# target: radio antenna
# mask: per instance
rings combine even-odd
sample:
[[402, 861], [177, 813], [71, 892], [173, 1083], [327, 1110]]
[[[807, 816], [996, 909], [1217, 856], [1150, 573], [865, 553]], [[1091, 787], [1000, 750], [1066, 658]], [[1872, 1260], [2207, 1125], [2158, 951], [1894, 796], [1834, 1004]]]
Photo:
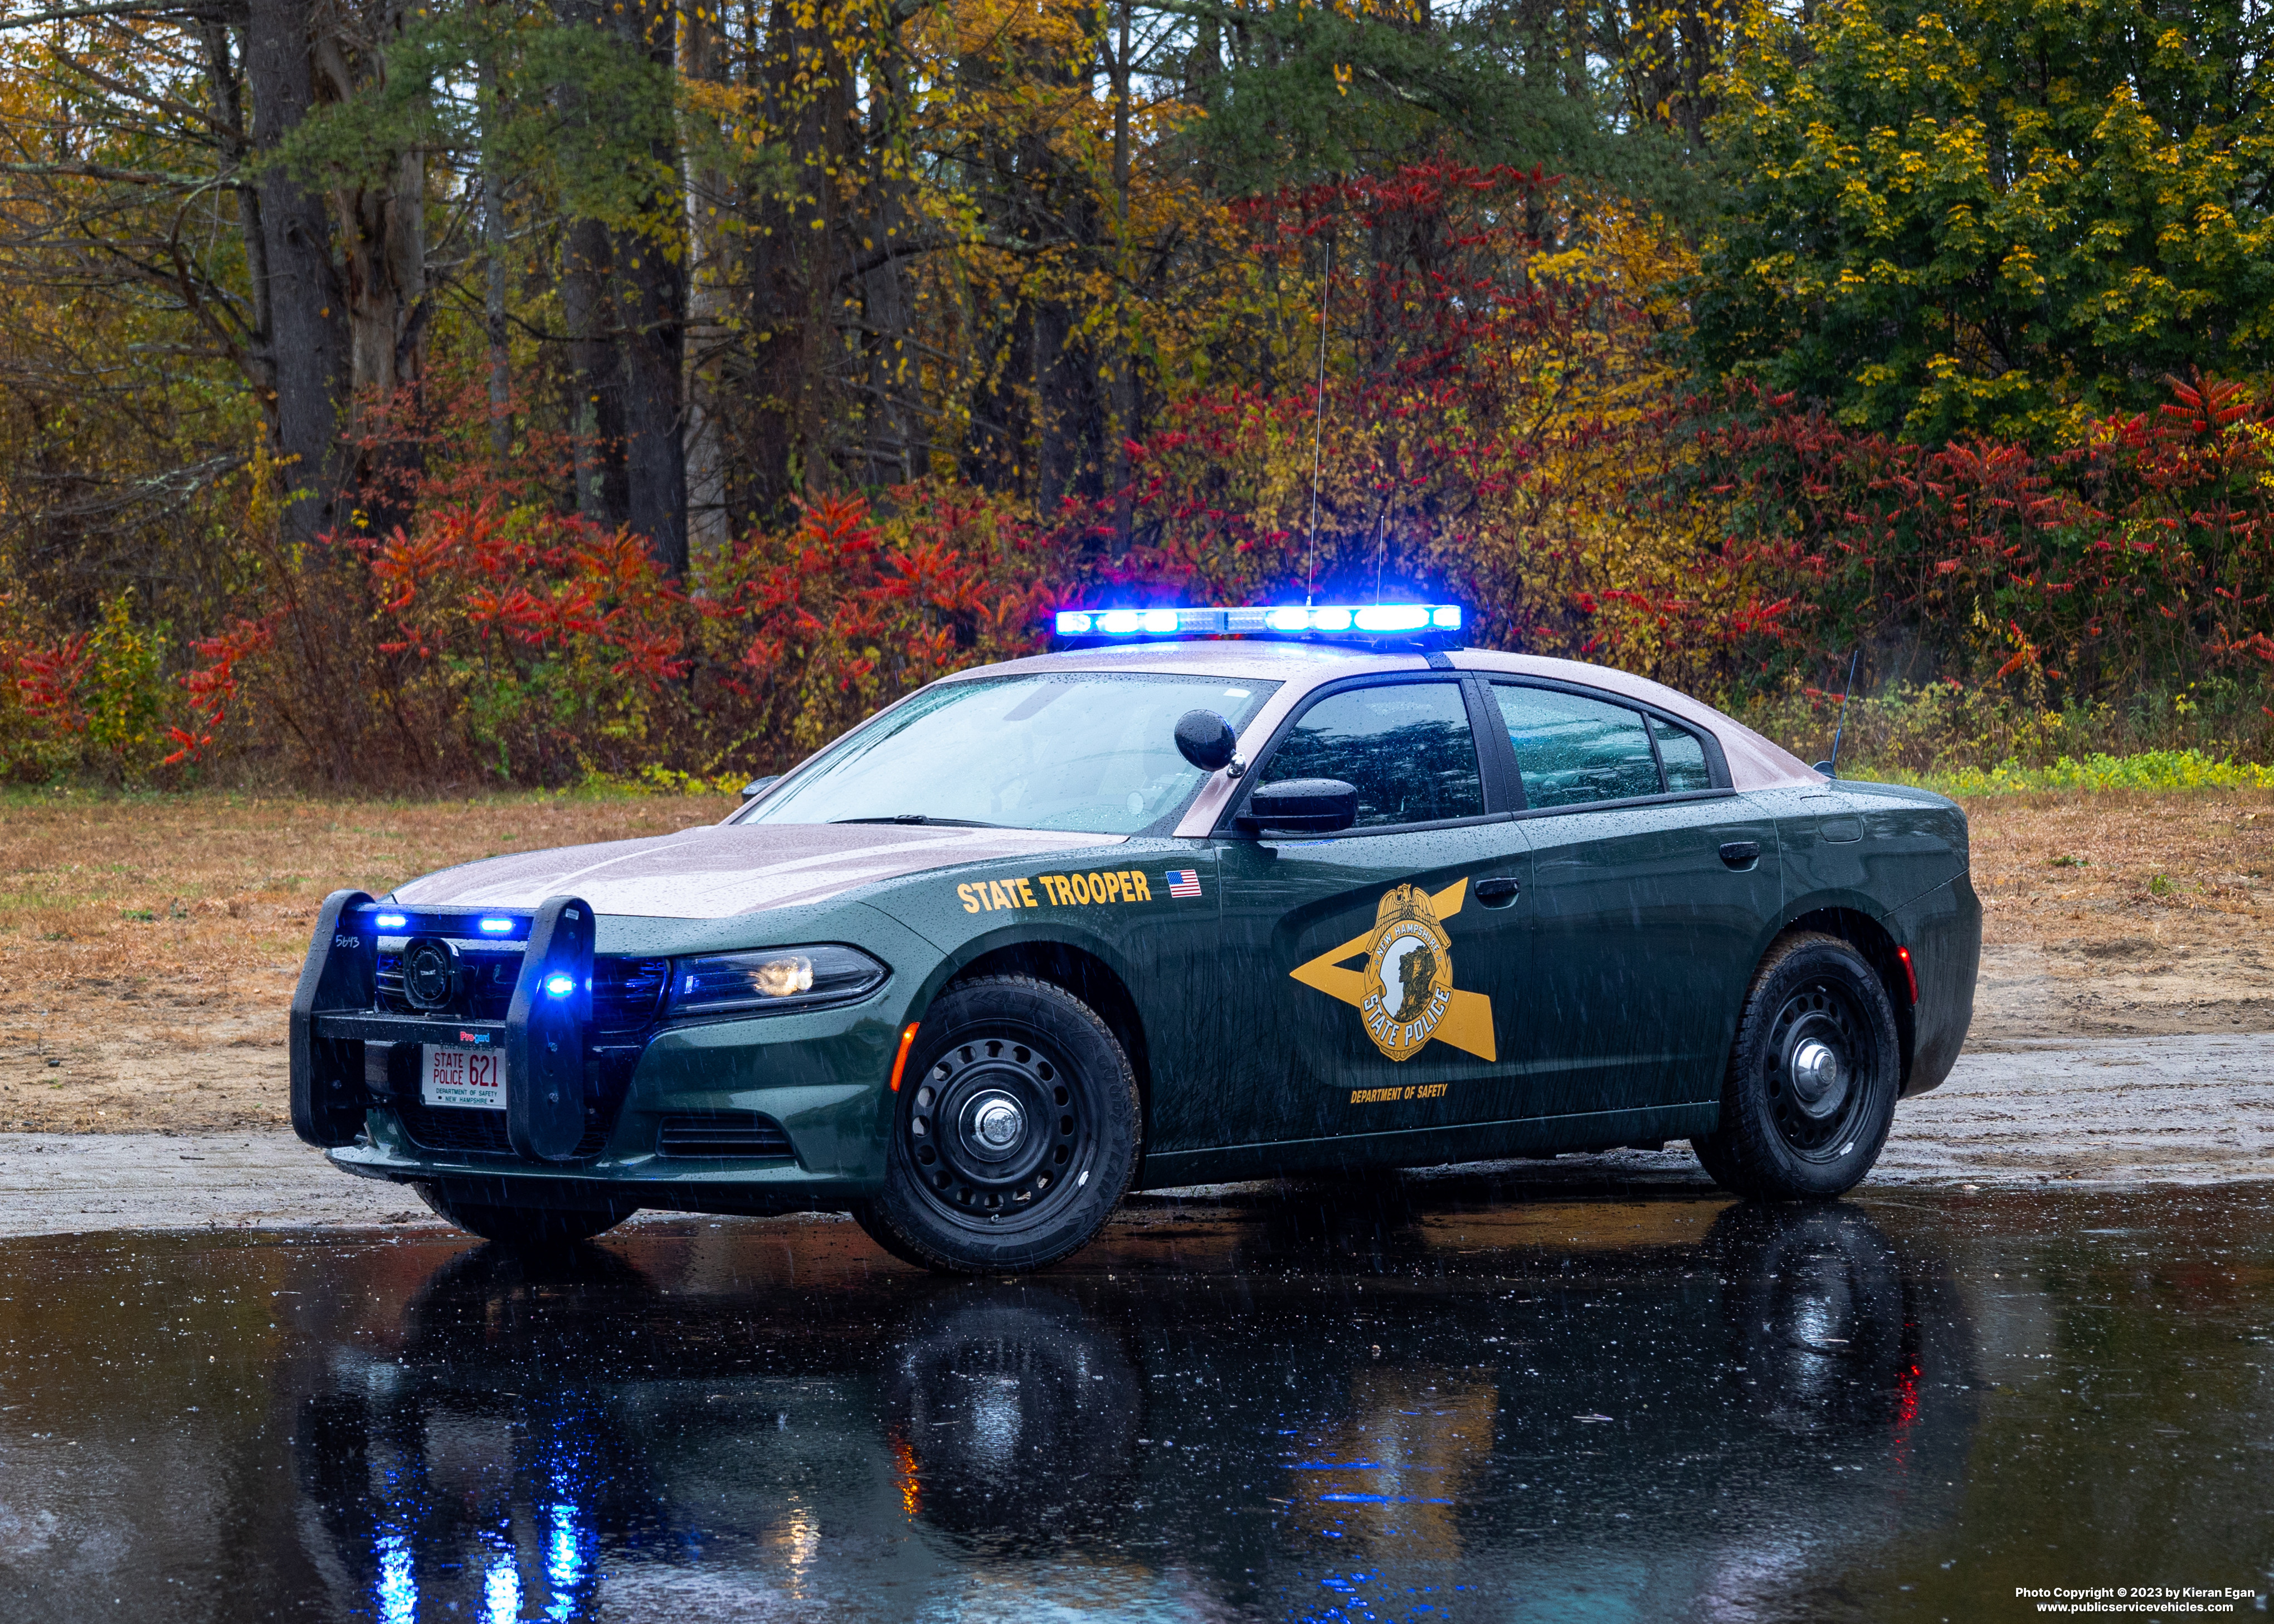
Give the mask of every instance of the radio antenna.
[[1313, 603], [1315, 575], [1316, 530], [1318, 515], [1323, 403], [1323, 380], [1326, 357], [1328, 309], [1331, 282], [1333, 237], [1329, 237], [1326, 248], [1325, 274], [1322, 282], [1314, 421], [1314, 467], [1306, 588], [1306, 606]]
[[1860, 644], [1851, 656], [1851, 664], [1835, 729], [1835, 734], [1830, 758], [1818, 766], [1827, 778], [1836, 778], [1836, 765], [1844, 728], [1844, 716], [1852, 691], [1856, 673], [1860, 658]]

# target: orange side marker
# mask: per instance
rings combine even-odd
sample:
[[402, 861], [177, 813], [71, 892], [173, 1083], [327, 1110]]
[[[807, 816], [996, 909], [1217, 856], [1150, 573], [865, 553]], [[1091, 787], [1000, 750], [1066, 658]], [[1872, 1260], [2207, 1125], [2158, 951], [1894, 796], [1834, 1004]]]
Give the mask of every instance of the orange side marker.
[[900, 1088], [903, 1072], [908, 1055], [917, 1033], [919, 1023], [910, 1022], [901, 1035], [891, 1075], [890, 1087], [892, 1092], [898, 1092]]

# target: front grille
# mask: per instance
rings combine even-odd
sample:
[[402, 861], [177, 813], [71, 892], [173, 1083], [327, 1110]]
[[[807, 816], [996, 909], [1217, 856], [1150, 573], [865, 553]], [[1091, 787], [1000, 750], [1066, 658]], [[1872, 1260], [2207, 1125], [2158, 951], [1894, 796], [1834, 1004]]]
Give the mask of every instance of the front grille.
[[655, 1019], [671, 974], [669, 959], [602, 957], [594, 959], [593, 997], [593, 1025], [599, 1033], [620, 1033], [643, 1030]]
[[380, 1007], [397, 1012], [424, 1014], [488, 1021], [502, 1021], [506, 1018], [523, 958], [519, 949], [459, 948], [457, 986], [448, 1005], [430, 1011], [411, 1004], [403, 989], [403, 952], [382, 951], [377, 956], [376, 977]]
[[[519, 950], [462, 946], [458, 953], [458, 988], [448, 1006], [437, 1011], [419, 1010], [404, 995], [402, 951], [380, 951], [376, 963], [379, 1007], [394, 1012], [428, 1014], [486, 1021], [505, 1020], [523, 957]], [[602, 956], [594, 959], [592, 996], [593, 1030], [597, 1035], [641, 1032], [655, 1019], [670, 974], [669, 959]]]
[[657, 1149], [662, 1156], [692, 1158], [789, 1158], [794, 1154], [788, 1137], [779, 1123], [764, 1115], [746, 1111], [664, 1116], [659, 1125]]
[[[593, 962], [591, 1022], [586, 1032], [586, 1126], [571, 1157], [586, 1160], [601, 1153], [669, 982], [670, 959], [604, 956]], [[374, 1089], [396, 1110], [405, 1135], [421, 1149], [458, 1155], [514, 1157], [504, 1112], [427, 1105], [419, 1100], [422, 1044], [406, 1041], [367, 1046], [366, 1068]], [[378, 957], [378, 1004], [385, 1011], [495, 1022], [506, 1019], [523, 957], [518, 946], [459, 942], [456, 988], [449, 1007], [437, 1011], [416, 1010], [404, 995], [402, 951], [381, 951]], [[779, 1151], [695, 1153], [723, 1154], [789, 1154], [785, 1139]]]
[[[416, 1144], [427, 1150], [468, 1154], [514, 1155], [504, 1111], [428, 1106], [423, 1103], [404, 1101], [395, 1107], [406, 1135]], [[607, 1124], [588, 1119], [586, 1129], [572, 1154], [576, 1159], [597, 1155], [606, 1143]]]

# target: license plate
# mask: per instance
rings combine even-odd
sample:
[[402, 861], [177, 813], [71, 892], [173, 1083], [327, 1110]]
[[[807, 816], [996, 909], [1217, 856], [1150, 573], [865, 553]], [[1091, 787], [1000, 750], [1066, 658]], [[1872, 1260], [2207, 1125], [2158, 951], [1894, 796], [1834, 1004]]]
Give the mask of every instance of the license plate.
[[502, 1051], [428, 1044], [423, 1046], [421, 1099], [425, 1105], [504, 1110], [507, 1107]]

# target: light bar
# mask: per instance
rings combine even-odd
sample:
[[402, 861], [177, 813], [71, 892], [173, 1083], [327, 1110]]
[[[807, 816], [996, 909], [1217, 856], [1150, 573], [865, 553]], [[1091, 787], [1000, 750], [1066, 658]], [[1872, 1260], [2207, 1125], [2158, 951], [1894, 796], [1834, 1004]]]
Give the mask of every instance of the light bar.
[[482, 917], [478, 922], [478, 929], [486, 934], [502, 935], [513, 932], [516, 921], [508, 917]]
[[1354, 606], [1298, 605], [1191, 608], [1060, 610], [1053, 619], [1057, 635], [1067, 638], [1266, 635], [1370, 636], [1389, 634], [1462, 631], [1465, 622], [1464, 610], [1457, 605], [1397, 604]]
[[395, 913], [376, 914], [373, 921], [375, 928], [383, 930], [401, 930], [408, 925], [408, 919], [406, 915]]

